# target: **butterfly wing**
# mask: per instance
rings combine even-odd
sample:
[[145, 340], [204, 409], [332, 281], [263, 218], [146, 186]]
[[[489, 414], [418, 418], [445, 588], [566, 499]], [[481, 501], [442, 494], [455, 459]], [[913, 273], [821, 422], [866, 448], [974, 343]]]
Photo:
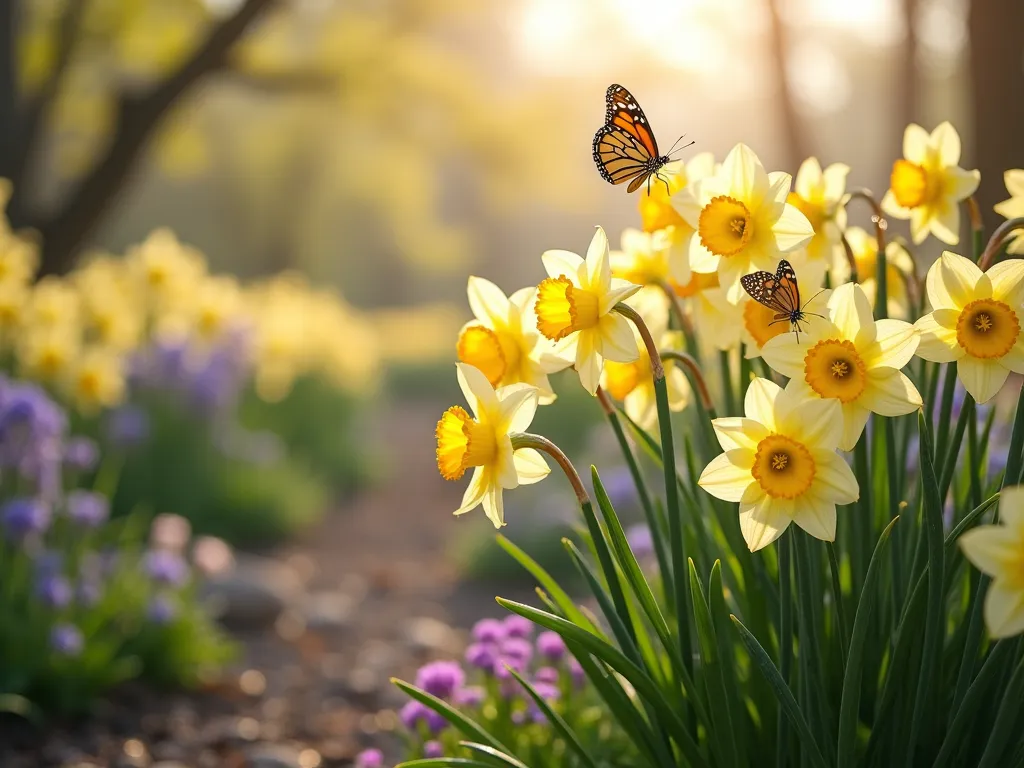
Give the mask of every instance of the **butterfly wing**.
[[795, 272], [789, 262], [784, 259], [779, 263], [775, 277], [777, 286], [773, 292], [773, 299], [779, 306], [781, 311], [791, 314], [801, 310], [799, 287]]
[[645, 114], [637, 101], [627, 89], [617, 84], [613, 84], [606, 90], [606, 112], [605, 121], [606, 125], [613, 125], [625, 131], [644, 147], [648, 155], [653, 158], [659, 157], [658, 146]]
[[605, 125], [595, 134], [593, 148], [594, 160], [602, 177], [613, 185], [631, 181], [628, 191], [632, 192], [642, 184], [650, 175], [650, 165], [651, 157], [644, 146], [630, 133], [615, 125]]

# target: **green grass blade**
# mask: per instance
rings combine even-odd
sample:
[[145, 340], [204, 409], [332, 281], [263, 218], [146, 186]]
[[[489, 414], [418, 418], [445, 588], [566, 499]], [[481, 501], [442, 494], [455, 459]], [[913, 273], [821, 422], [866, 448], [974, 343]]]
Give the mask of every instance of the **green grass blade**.
[[405, 681], [395, 678], [391, 678], [391, 682], [408, 695], [422, 703], [442, 716], [450, 724], [466, 736], [487, 744], [500, 751], [506, 753], [510, 752], [509, 748], [475, 721], [463, 714], [441, 699], [430, 694]]
[[635, 647], [637, 641], [633, 621], [617, 570], [608, 546], [608, 542], [593, 510], [593, 506], [589, 501], [581, 504], [581, 508], [604, 579], [620, 621]]
[[577, 755], [585, 767], [596, 768], [595, 762], [572, 729], [560, 715], [556, 713], [532, 685], [515, 670], [510, 668], [510, 672], [523, 687], [552, 726], [565, 741], [569, 749]]
[[1024, 657], [1018, 663], [1002, 700], [987, 744], [978, 768], [997, 768], [1007, 764], [1002, 758], [1008, 747], [1011, 738], [1016, 735], [1017, 739], [1021, 739], [1021, 732], [1017, 722], [1020, 718], [1024, 696]]
[[494, 762], [484, 762], [469, 758], [445, 757], [438, 758], [424, 758], [403, 762], [395, 766], [395, 768], [440, 768], [451, 767], [474, 768], [494, 768]]
[[459, 745], [464, 747], [472, 751], [481, 753], [505, 765], [511, 766], [513, 768], [529, 768], [523, 762], [512, 756], [504, 753], [488, 745], [469, 741], [460, 741]]

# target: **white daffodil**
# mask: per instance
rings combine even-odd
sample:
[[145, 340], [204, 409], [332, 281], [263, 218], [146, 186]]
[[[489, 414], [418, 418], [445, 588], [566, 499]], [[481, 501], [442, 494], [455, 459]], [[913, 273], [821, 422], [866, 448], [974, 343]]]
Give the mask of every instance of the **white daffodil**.
[[691, 278], [687, 251], [679, 248], [673, 248], [669, 231], [665, 229], [649, 232], [628, 228], [621, 234], [621, 250], [610, 252], [611, 271], [614, 276], [638, 285], [661, 284], [671, 281], [684, 284]]
[[953, 245], [959, 243], [960, 216], [958, 204], [974, 193], [980, 181], [979, 170], [966, 171], [958, 165], [961, 155], [961, 140], [955, 128], [948, 122], [942, 122], [930, 135], [919, 125], [911, 124], [906, 127], [903, 143], [904, 158], [895, 162], [891, 174], [890, 186], [881, 203], [883, 210], [893, 218], [909, 220], [913, 243], [922, 243], [930, 232], [942, 242]]
[[741, 337], [741, 319], [742, 310], [736, 305], [729, 302], [720, 284], [717, 272], [709, 273], [693, 272], [689, 282], [684, 285], [673, 285], [676, 295], [683, 299], [686, 312], [690, 318], [700, 346], [707, 349], [730, 350], [738, 345]]
[[438, 470], [445, 480], [459, 480], [468, 468], [475, 469], [459, 508], [453, 513], [460, 516], [482, 504], [487, 516], [498, 529], [504, 525], [502, 490], [541, 481], [550, 471], [541, 454], [532, 448], [513, 449], [511, 435], [525, 430], [533, 420], [538, 403], [538, 390], [526, 384], [515, 384], [495, 390], [481, 371], [460, 362], [457, 366], [459, 384], [473, 415], [458, 405], [449, 408], [437, 424], [436, 430]]
[[791, 379], [786, 389], [802, 399], [835, 399], [841, 404], [843, 430], [838, 448], [848, 452], [855, 447], [871, 412], [890, 417], [908, 414], [921, 407], [923, 399], [910, 379], [900, 371], [913, 357], [919, 342], [917, 330], [910, 323], [893, 319], [874, 321], [866, 294], [859, 284], [847, 283], [833, 290], [827, 305], [827, 320], [807, 323], [807, 332], [797, 340], [795, 334], [783, 334], [768, 341], [761, 350], [763, 358], [772, 368]]
[[536, 289], [532, 287], [523, 288], [508, 297], [493, 283], [483, 278], [470, 276], [467, 289], [469, 303], [475, 318], [461, 329], [457, 344], [458, 360], [480, 369], [494, 387], [523, 382], [538, 388], [540, 405], [554, 402], [555, 397], [548, 378], [548, 374], [565, 368], [565, 362], [545, 352], [549, 346], [538, 333], [534, 306], [536, 299]]
[[[1010, 198], [994, 205], [994, 210], [1000, 215], [1008, 219], [1024, 217], [1024, 169], [1011, 169], [1004, 172], [1004, 183], [1009, 194]], [[1024, 254], [1024, 230], [1015, 230], [1007, 246], [1007, 253], [1017, 255]]]
[[744, 294], [740, 282], [741, 276], [757, 270], [774, 270], [782, 255], [805, 245], [815, 235], [811, 224], [799, 210], [786, 202], [792, 181], [789, 174], [767, 172], [753, 151], [744, 144], [738, 144], [729, 153], [716, 173], [692, 185], [677, 196], [676, 208], [697, 234], [690, 239], [690, 267], [697, 272], [717, 272], [730, 302], [738, 303]]
[[933, 311], [916, 322], [922, 338], [916, 354], [926, 360], [943, 363], [956, 362], [958, 375], [965, 388], [978, 403], [984, 403], [993, 397], [1004, 384], [1010, 372], [1024, 373], [1024, 339], [1021, 335], [1021, 318], [1024, 313], [1024, 260], [1016, 259], [1000, 262], [984, 272], [972, 261], [947, 250], [929, 269], [926, 280], [927, 294]]
[[748, 388], [744, 403], [745, 417], [719, 418], [712, 422], [723, 452], [704, 469], [698, 482], [710, 494], [725, 501], [738, 502], [742, 534], [750, 551], [758, 551], [779, 537], [792, 521], [816, 539], [834, 541], [836, 525], [836, 505], [853, 503], [859, 496], [858, 483], [852, 471], [835, 450], [843, 431], [839, 401], [796, 397], [765, 378], [755, 378]]
[[809, 221], [815, 234], [803, 249], [803, 258], [799, 259], [800, 279], [808, 284], [822, 284], [825, 273], [832, 265], [836, 252], [842, 250], [841, 237], [846, 225], [846, 212], [843, 203], [849, 166], [839, 163], [834, 163], [823, 170], [817, 158], [811, 157], [803, 162], [795, 179], [793, 191], [788, 195], [787, 202], [795, 206]]
[[546, 251], [541, 257], [549, 277], [538, 285], [535, 308], [538, 329], [542, 335], [556, 343], [554, 353], [574, 365], [584, 388], [593, 395], [598, 387], [603, 362], [606, 358], [618, 362], [631, 362], [637, 359], [638, 352], [629, 322], [621, 315], [612, 311], [616, 304], [637, 292], [642, 287], [611, 276], [608, 241], [604, 230], [598, 227], [587, 252], [586, 261], [575, 253], [559, 250]]

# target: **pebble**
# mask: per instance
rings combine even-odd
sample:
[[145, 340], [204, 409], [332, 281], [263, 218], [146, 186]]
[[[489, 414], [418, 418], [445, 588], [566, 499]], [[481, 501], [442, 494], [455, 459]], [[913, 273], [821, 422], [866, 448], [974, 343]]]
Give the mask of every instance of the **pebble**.
[[405, 643], [410, 650], [417, 652], [452, 652], [457, 648], [458, 640], [457, 633], [445, 623], [431, 617], [416, 617], [406, 621], [403, 626], [402, 636]]
[[306, 598], [304, 606], [305, 621], [308, 628], [314, 630], [327, 630], [344, 629], [351, 624], [356, 602], [351, 596], [343, 592], [331, 591], [310, 593]]
[[229, 572], [211, 577], [204, 585], [203, 597], [212, 607], [222, 624], [231, 629], [263, 629], [272, 626], [288, 605], [297, 603], [301, 598], [303, 588], [301, 579], [290, 566], [278, 561], [253, 555], [240, 555], [234, 569]]
[[247, 754], [246, 768], [303, 768], [300, 759], [300, 750], [290, 746], [264, 743], [255, 745]]

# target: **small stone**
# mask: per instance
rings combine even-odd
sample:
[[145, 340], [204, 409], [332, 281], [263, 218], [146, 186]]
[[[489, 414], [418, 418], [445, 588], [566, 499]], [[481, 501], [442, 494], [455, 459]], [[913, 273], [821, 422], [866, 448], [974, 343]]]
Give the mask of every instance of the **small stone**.
[[454, 630], [442, 621], [429, 617], [417, 617], [407, 620], [403, 627], [403, 638], [407, 646], [412, 650], [418, 652], [450, 652], [457, 644], [458, 639], [457, 634]]
[[302, 768], [300, 761], [300, 751], [296, 748], [284, 745], [266, 744], [258, 744], [248, 751], [247, 755], [246, 768]]
[[189, 768], [185, 763], [174, 760], [163, 760], [152, 764], [149, 768]]
[[288, 605], [296, 603], [300, 598], [303, 589], [301, 580], [292, 568], [285, 564], [271, 559], [251, 555], [240, 556], [233, 571], [209, 577], [204, 584], [203, 596], [223, 624], [231, 629], [261, 629], [271, 627]]
[[356, 602], [350, 595], [340, 592], [329, 591], [313, 593], [307, 596], [304, 607], [305, 622], [308, 628], [314, 630], [329, 630], [344, 629], [350, 625]]

